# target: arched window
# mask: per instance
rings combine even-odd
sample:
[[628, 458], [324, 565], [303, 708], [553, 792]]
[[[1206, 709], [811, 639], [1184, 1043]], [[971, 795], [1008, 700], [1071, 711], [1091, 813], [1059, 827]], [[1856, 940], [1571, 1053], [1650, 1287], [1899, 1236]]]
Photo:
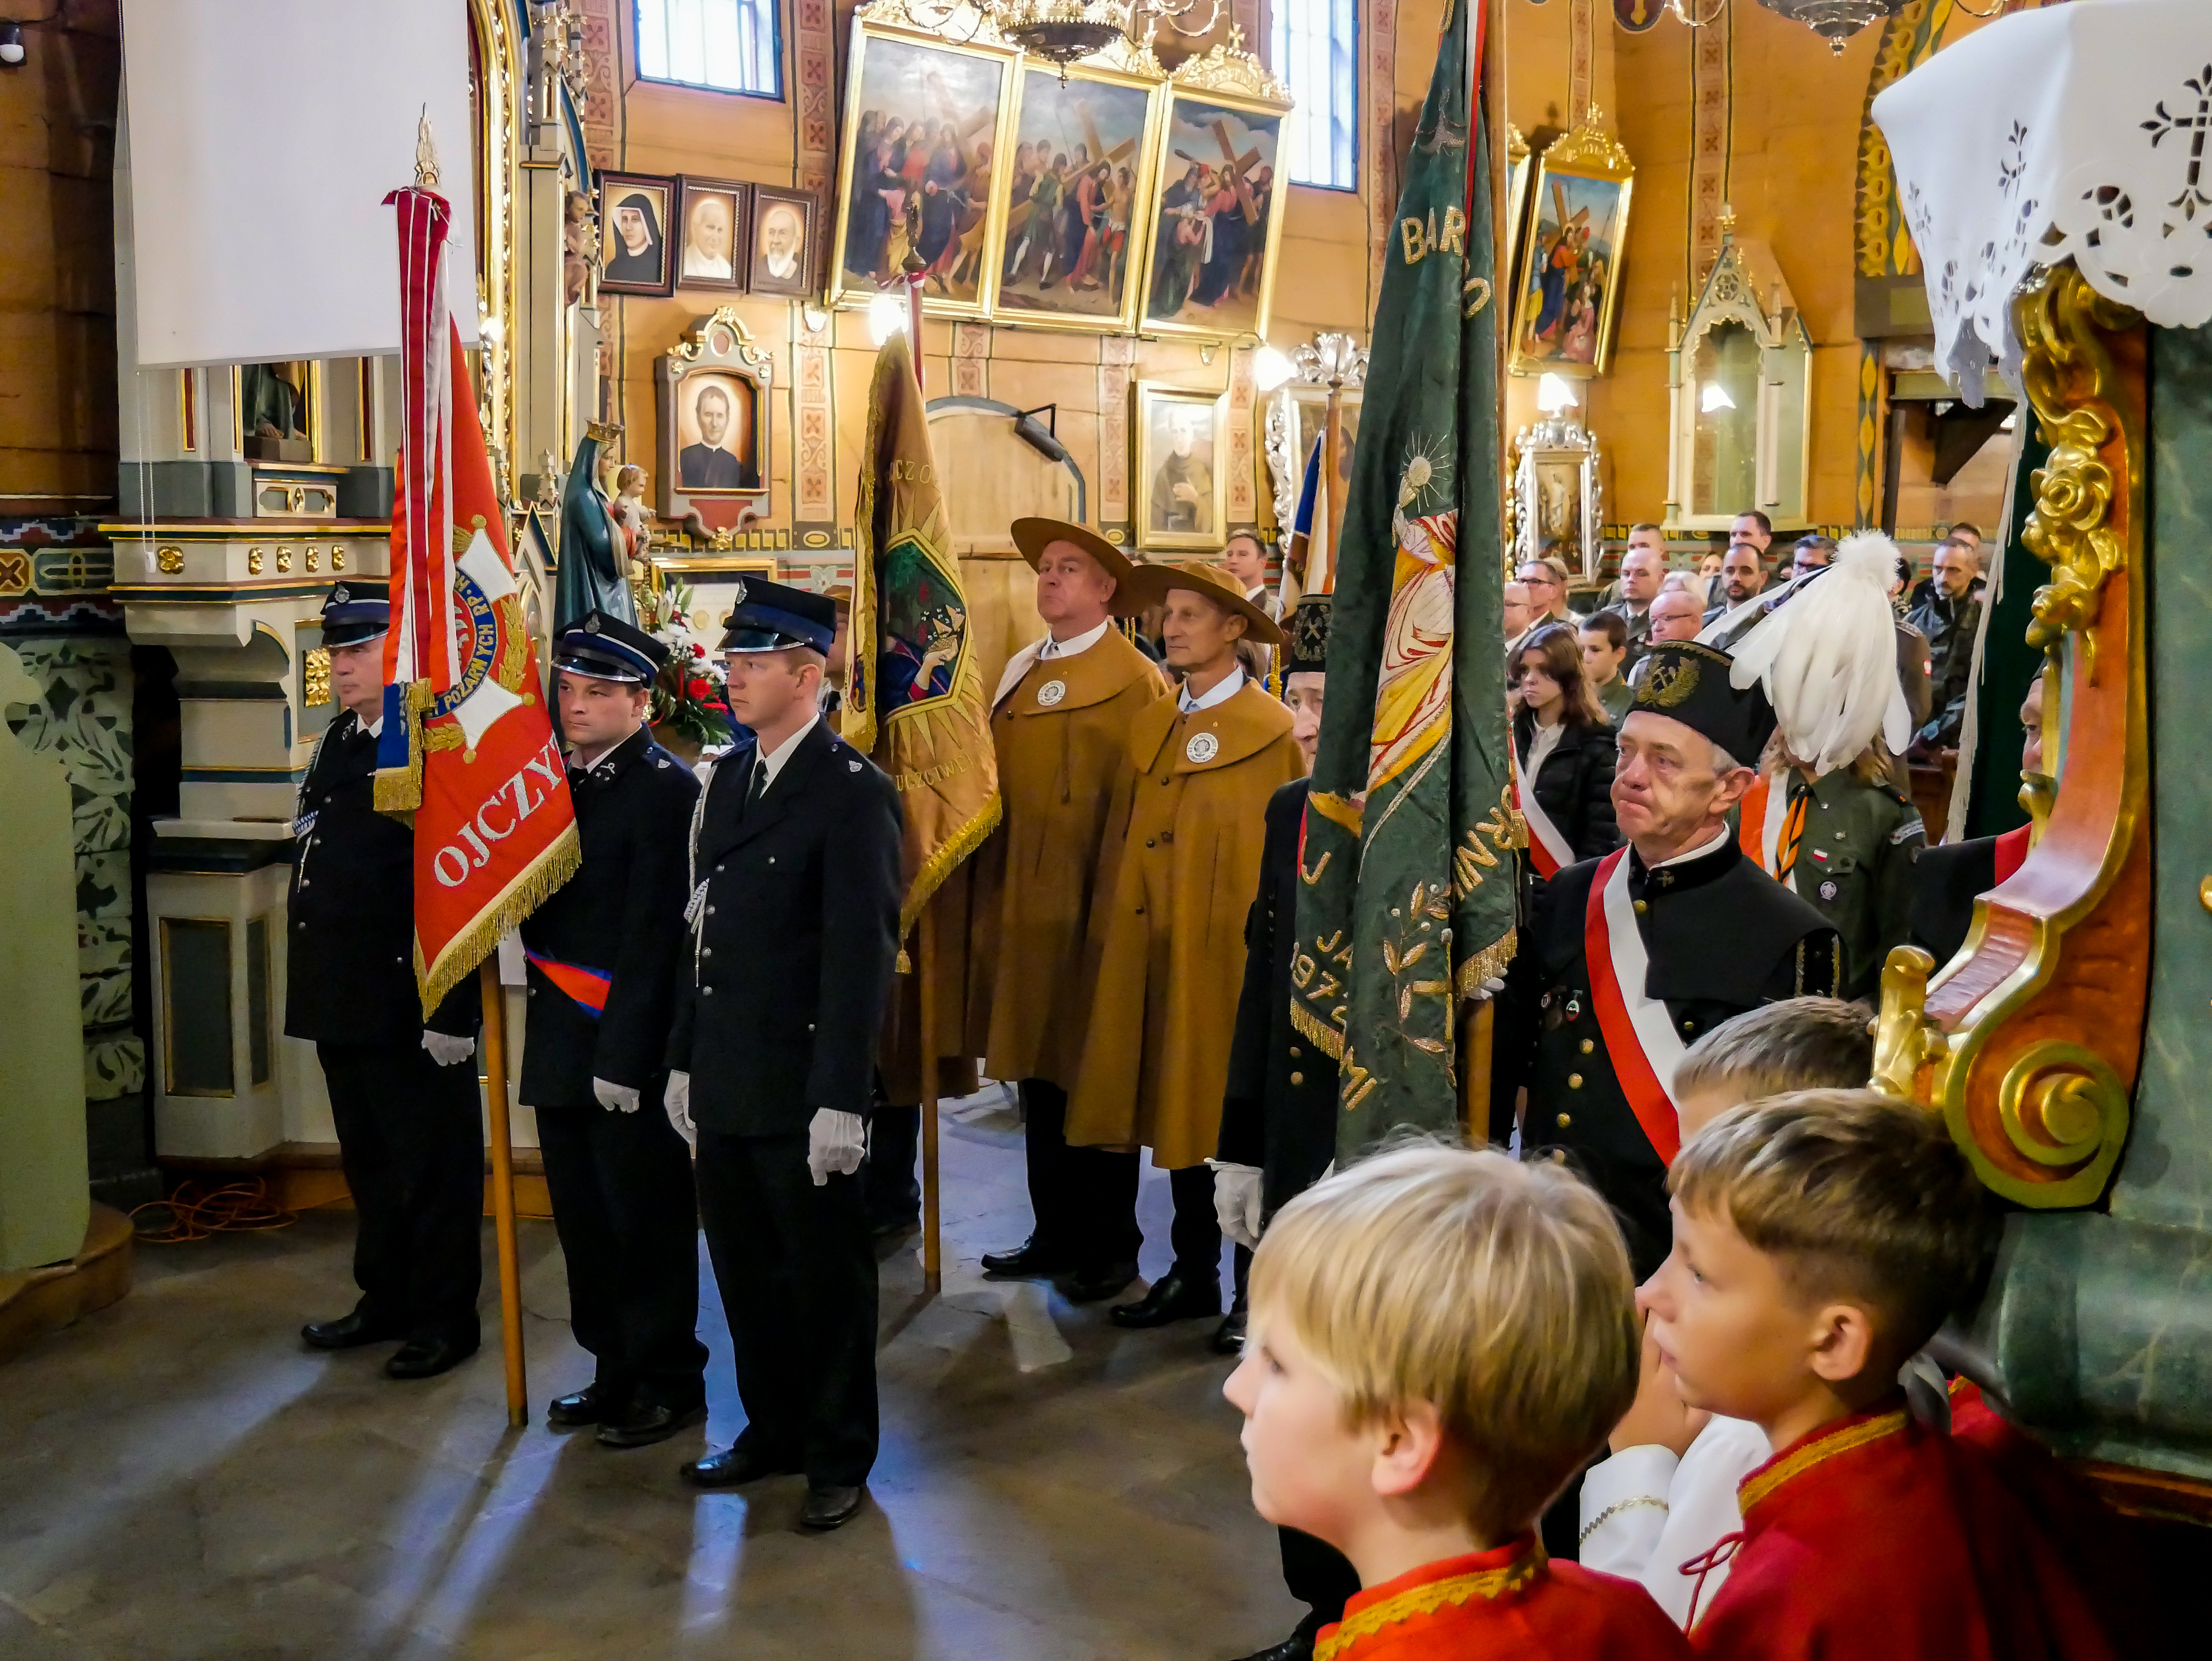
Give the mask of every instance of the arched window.
[[1271, 68], [1288, 86], [1297, 103], [1289, 175], [1295, 183], [1347, 191], [1357, 189], [1357, 165], [1358, 27], [1355, 0], [1273, 0]]
[[774, 98], [781, 98], [781, 58], [776, 0], [636, 0], [636, 37], [639, 74], [645, 79]]

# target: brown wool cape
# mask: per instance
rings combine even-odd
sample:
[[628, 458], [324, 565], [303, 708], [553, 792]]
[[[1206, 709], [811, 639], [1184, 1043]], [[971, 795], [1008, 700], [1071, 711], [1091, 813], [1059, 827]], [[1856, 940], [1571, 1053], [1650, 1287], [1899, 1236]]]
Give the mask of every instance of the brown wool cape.
[[1093, 879], [1133, 723], [1149, 705], [1170, 700], [1161, 673], [1117, 629], [1110, 628], [1098, 642], [1074, 656], [1035, 660], [997, 703], [990, 719], [1003, 805], [1002, 824], [974, 860], [968, 1033], [981, 1036], [986, 1074], [998, 1080], [1042, 1079], [1071, 1088], [1085, 1035], [1082, 955], [1094, 897]]
[[1288, 709], [1249, 681], [1222, 705], [1186, 715], [1167, 699], [1148, 707], [1135, 721], [1122, 762], [1099, 867], [1086, 952], [1089, 1026], [1066, 1120], [1066, 1139], [1072, 1145], [1150, 1146], [1160, 1168], [1194, 1166], [1214, 1153], [1243, 962], [1245, 917], [1258, 885], [1267, 803], [1277, 788], [1305, 772]]

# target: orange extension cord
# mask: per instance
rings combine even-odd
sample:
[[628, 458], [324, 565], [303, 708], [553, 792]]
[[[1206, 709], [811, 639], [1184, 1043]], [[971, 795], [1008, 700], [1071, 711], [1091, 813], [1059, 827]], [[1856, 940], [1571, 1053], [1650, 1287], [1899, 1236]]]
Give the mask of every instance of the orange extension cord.
[[[184, 1244], [209, 1238], [220, 1232], [272, 1231], [293, 1226], [298, 1216], [276, 1204], [264, 1179], [257, 1177], [210, 1188], [196, 1179], [185, 1179], [167, 1198], [144, 1203], [130, 1213], [136, 1239], [147, 1244]], [[141, 1221], [142, 1213], [165, 1213], [165, 1220]]]

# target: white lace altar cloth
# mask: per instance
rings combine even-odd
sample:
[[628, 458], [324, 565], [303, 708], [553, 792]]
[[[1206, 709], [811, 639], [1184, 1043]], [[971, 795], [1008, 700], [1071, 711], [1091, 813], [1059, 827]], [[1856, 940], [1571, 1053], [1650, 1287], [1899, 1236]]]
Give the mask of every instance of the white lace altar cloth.
[[1941, 51], [1877, 97], [1872, 109], [1895, 160], [1901, 209], [1923, 263], [1936, 339], [1936, 362], [1970, 404], [1979, 405], [1984, 371], [1993, 356], [2008, 382], [2019, 388], [2021, 346], [2014, 333], [2010, 301], [2025, 276], [2070, 258], [2094, 289], [2164, 327], [2195, 327], [2212, 319], [2212, 159], [2206, 155], [2212, 123], [2212, 0], [2076, 0], [2075, 3], [2012, 15]]

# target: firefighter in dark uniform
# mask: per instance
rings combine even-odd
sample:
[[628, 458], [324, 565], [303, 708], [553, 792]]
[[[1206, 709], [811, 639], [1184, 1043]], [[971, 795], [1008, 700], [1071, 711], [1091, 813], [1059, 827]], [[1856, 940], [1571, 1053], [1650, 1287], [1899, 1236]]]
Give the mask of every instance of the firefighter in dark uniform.
[[[1261, 878], [1246, 923], [1243, 980], [1236, 1016], [1214, 1175], [1218, 1220], [1237, 1247], [1237, 1300], [1214, 1338], [1217, 1351], [1237, 1353], [1244, 1335], [1243, 1274], [1267, 1222], [1283, 1205], [1320, 1179], [1334, 1159], [1339, 1078], [1338, 1063], [1292, 1025], [1291, 977], [1301, 836], [1310, 777], [1282, 785], [1267, 804]], [[1358, 1573], [1339, 1550], [1298, 1530], [1278, 1530], [1285, 1587], [1310, 1609], [1291, 1638], [1250, 1658], [1249, 1661], [1287, 1661], [1310, 1655], [1320, 1628], [1341, 1619], [1346, 1601], [1361, 1588]], [[1331, 604], [1327, 595], [1302, 599], [1289, 624], [1283, 664], [1285, 697], [1295, 717], [1292, 735], [1311, 767], [1322, 710]]]
[[662, 1110], [665, 1056], [684, 930], [689, 827], [700, 788], [688, 767], [655, 743], [647, 722], [653, 683], [670, 649], [631, 623], [595, 610], [555, 643], [556, 693], [582, 854], [578, 872], [520, 926], [528, 970], [528, 1016], [520, 1098], [535, 1109], [545, 1176], [568, 1273], [572, 1327], [577, 1342], [597, 1359], [593, 1382], [551, 1402], [547, 1421], [556, 1427], [596, 1424], [600, 1444], [629, 1448], [660, 1441], [705, 1416], [704, 1348], [696, 1336], [698, 1290], [696, 1207], [689, 1151]]
[[302, 786], [295, 827], [298, 855], [290, 895], [285, 1032], [317, 1044], [357, 1222], [353, 1273], [362, 1294], [351, 1313], [303, 1327], [306, 1342], [325, 1350], [404, 1340], [384, 1369], [393, 1378], [426, 1378], [445, 1372], [477, 1350], [483, 1159], [481, 1103], [473, 1058], [482, 1007], [476, 977], [465, 977], [425, 1023], [414, 968], [413, 835], [406, 823], [375, 812], [373, 792], [383, 715], [382, 643], [391, 622], [385, 588], [343, 581], [334, 585], [322, 611], [322, 640], [330, 654], [331, 695], [343, 709], [323, 734]]
[[[1668, 1088], [1680, 1050], [1717, 1025], [1765, 1002], [1801, 995], [1833, 995], [1841, 977], [1840, 945], [1825, 918], [1741, 853], [1726, 816], [1753, 782], [1751, 766], [1773, 730], [1776, 717], [1760, 687], [1732, 688], [1727, 654], [1691, 641], [1657, 645], [1622, 728], [1612, 798], [1628, 848], [1563, 869], [1541, 892], [1499, 999], [1492, 1099], [1510, 1103], [1518, 1086], [1528, 1091], [1522, 1131], [1524, 1155], [1576, 1164], [1616, 1209], [1639, 1281], [1651, 1274], [1672, 1248], [1665, 1171], [1674, 1151], [1671, 1104], [1638, 1085], [1650, 1079]], [[1593, 959], [1601, 955], [1607, 982], [1653, 1025], [1613, 1029], [1648, 1035], [1632, 1057], [1614, 1056], [1593, 989]], [[1613, 879], [1618, 861], [1636, 940], [1617, 942], [1596, 926], [1607, 908], [1590, 906], [1594, 885]], [[1644, 963], [1643, 986], [1620, 985], [1621, 964]]]
[[711, 1488], [802, 1471], [809, 1482], [800, 1522], [812, 1528], [836, 1528], [858, 1511], [878, 1446], [876, 1263], [858, 1171], [880, 1028], [897, 952], [903, 816], [894, 784], [821, 719], [818, 691], [836, 620], [828, 599], [768, 581], [744, 580], [724, 640], [731, 712], [751, 733], [714, 765], [691, 825], [690, 942], [680, 970], [665, 1099], [671, 1121], [696, 1143], [700, 1212], [732, 1335], [746, 1428], [732, 1446], [683, 1467], [686, 1480]]

